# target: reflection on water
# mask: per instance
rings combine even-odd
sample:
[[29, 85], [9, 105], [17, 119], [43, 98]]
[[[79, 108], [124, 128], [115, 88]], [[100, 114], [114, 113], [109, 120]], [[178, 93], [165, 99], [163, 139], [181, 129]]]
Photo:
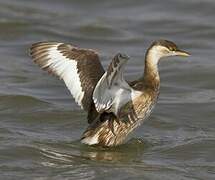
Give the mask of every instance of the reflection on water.
[[[0, 101], [0, 171], [2, 179], [112, 179], [163, 179], [167, 180], [178, 179], [188, 180], [199, 179], [214, 179], [215, 165], [214, 149], [215, 145], [214, 80], [215, 70], [214, 51], [215, 47], [214, 40], [215, 33], [214, 14], [215, 4], [214, 0], [198, 1], [173, 0], [159, 1], [155, 0], [149, 1], [126, 0], [122, 2], [117, 0], [101, 1], [65, 0], [59, 1], [49, 0], [45, 1], [21, 0], [0, 0], [0, 9]], [[160, 99], [151, 117], [133, 134], [134, 138], [121, 146], [113, 148], [91, 147], [81, 144], [78, 140], [87, 125], [85, 112], [81, 111], [72, 98], [62, 82], [55, 78], [48, 75], [33, 64], [28, 54], [28, 47], [35, 42], [48, 40], [66, 42], [86, 48], [91, 48], [99, 51], [102, 63], [106, 69], [111, 58], [118, 52], [124, 52], [131, 57], [126, 68], [126, 77], [130, 80], [137, 79], [143, 72], [143, 62], [145, 50], [153, 40], [163, 38], [172, 40], [181, 48], [189, 52], [193, 55], [185, 60], [177, 57], [169, 59], [160, 63], [161, 86]]]
[[[92, 160], [96, 162], [112, 162], [110, 163], [119, 162], [125, 162], [140, 161], [141, 157], [144, 152], [144, 150], [148, 145], [143, 143], [143, 141], [139, 139], [131, 139], [131, 140], [127, 142], [127, 143], [117, 147], [112, 147], [90, 146], [82, 144], [79, 143], [81, 142], [74, 142], [72, 145], [70, 144], [67, 145], [69, 146], [63, 149], [59, 149], [59, 148], [50, 146], [50, 145], [45, 148], [41, 148], [41, 154], [46, 157], [49, 161], [55, 160], [63, 163], [67, 163], [69, 164], [72, 162], [76, 161], [77, 159], [88, 160]], [[53, 165], [53, 163], [49, 162], [43, 163], [45, 165], [49, 165], [49, 164]], [[70, 149], [72, 146], [73, 150], [72, 155], [70, 151]]]

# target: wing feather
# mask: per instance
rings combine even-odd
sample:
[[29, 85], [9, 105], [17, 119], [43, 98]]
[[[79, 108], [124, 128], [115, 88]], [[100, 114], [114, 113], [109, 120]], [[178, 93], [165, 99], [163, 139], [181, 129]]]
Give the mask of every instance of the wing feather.
[[83, 49], [75, 47], [71, 45], [62, 43], [54, 42], [40, 42], [32, 45], [30, 51], [31, 56], [36, 64], [38, 64], [41, 68], [58, 77], [64, 81], [67, 87], [75, 99], [76, 102], [85, 110], [89, 111], [90, 107], [92, 103], [92, 94], [95, 87], [98, 81], [104, 73], [104, 70], [99, 60], [98, 54], [94, 51], [89, 49]]
[[119, 111], [122, 106], [123, 105], [133, 98], [133, 94], [136, 93], [128, 84], [125, 80], [123, 74], [124, 67], [129, 57], [125, 56], [120, 55], [122, 54], [117, 54], [113, 59], [107, 70], [101, 78], [97, 84], [93, 93], [93, 99], [95, 106], [96, 110], [101, 113], [105, 111], [114, 113], [117, 117]]

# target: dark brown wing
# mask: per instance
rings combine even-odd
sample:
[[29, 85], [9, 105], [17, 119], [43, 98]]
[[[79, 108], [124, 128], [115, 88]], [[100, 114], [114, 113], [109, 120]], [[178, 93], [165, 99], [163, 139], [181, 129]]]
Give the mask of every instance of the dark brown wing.
[[86, 111], [90, 111], [92, 104], [92, 95], [94, 88], [104, 72], [104, 70], [99, 60], [98, 54], [94, 51], [89, 49], [83, 49], [75, 47], [71, 45], [62, 43], [54, 42], [40, 42], [32, 45], [30, 51], [30, 53], [35, 63], [39, 65], [43, 69], [57, 76], [64, 81], [67, 87], [68, 88], [78, 104]]

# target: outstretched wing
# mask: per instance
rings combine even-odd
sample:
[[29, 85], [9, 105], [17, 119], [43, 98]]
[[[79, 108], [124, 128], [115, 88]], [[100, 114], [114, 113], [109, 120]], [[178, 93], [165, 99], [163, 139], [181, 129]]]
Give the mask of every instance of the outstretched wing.
[[31, 45], [30, 53], [35, 63], [39, 65], [43, 69], [57, 76], [64, 81], [67, 87], [75, 99], [75, 100], [84, 110], [88, 111], [91, 105], [92, 101], [92, 94], [95, 87], [97, 83], [103, 74], [104, 70], [99, 60], [98, 54], [94, 50], [84, 49], [78, 48], [71, 45], [62, 43], [54, 42], [41, 42]]
[[133, 98], [137, 93], [137, 91], [133, 90], [128, 84], [125, 80], [123, 74], [124, 67], [128, 59], [128, 57], [124, 55], [118, 54], [113, 58], [113, 59], [107, 70], [103, 75], [97, 84], [94, 90], [93, 95], [93, 99], [95, 106], [96, 110], [101, 113], [105, 111], [107, 112], [111, 112], [118, 116], [118, 113], [121, 107]]

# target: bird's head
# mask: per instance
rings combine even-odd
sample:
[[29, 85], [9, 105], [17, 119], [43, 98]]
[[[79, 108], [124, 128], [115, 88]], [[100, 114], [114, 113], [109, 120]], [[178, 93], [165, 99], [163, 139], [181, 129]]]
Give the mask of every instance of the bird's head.
[[187, 52], [179, 49], [176, 44], [170, 41], [166, 40], [158, 40], [154, 42], [153, 42], [149, 49], [147, 54], [155, 61], [157, 61], [154, 63], [158, 63], [159, 59], [164, 58], [162, 57], [177, 56], [181, 56], [186, 57], [191, 55]]

